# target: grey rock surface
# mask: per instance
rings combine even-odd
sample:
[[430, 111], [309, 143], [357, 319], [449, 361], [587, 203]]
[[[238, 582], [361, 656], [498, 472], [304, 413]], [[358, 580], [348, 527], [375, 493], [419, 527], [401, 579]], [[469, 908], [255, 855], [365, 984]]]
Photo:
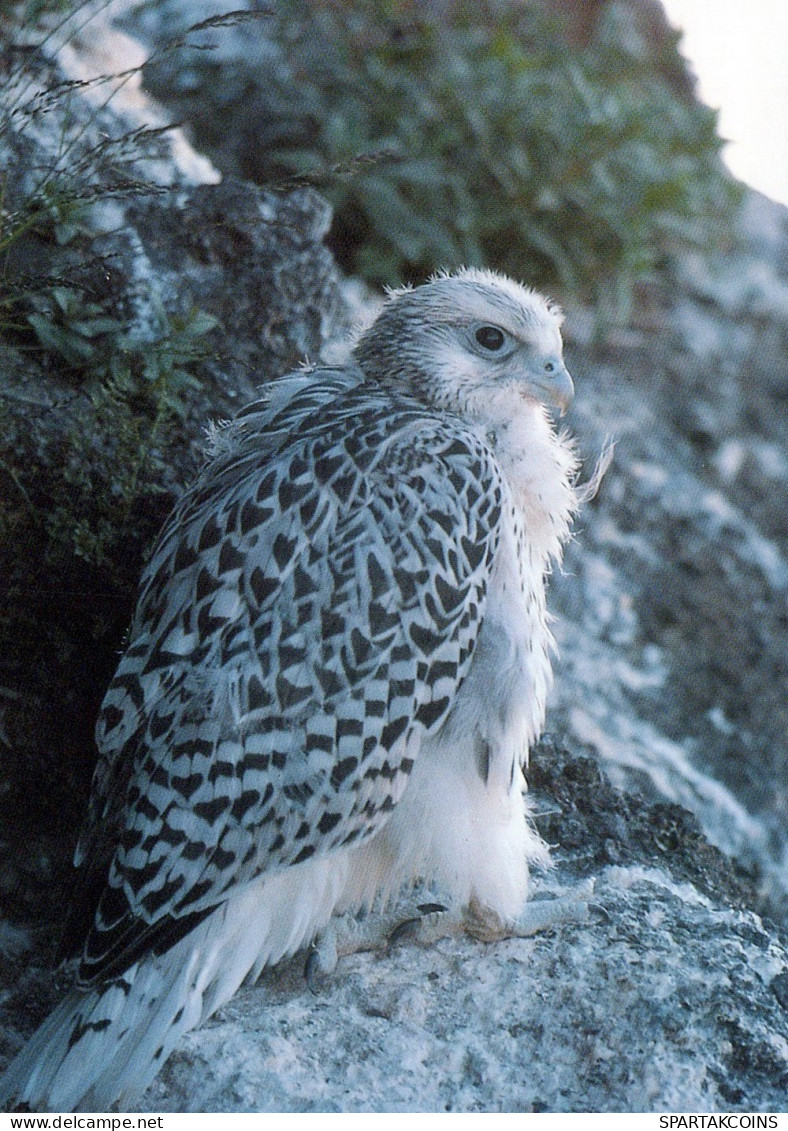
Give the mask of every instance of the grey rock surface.
[[256, 987], [242, 991], [212, 1024], [188, 1037], [142, 1101], [141, 1110], [234, 1111], [417, 1111], [446, 1112], [783, 1110], [788, 1079], [785, 1014], [776, 997], [785, 956], [752, 913], [724, 910], [703, 899], [691, 885], [676, 885], [662, 869], [608, 867], [598, 876], [597, 895], [610, 918], [606, 923], [567, 928], [554, 935], [491, 945], [456, 939], [439, 941], [427, 952], [402, 947], [385, 955], [360, 954], [343, 962], [333, 984], [317, 1001], [304, 987], [299, 962], [270, 973]]
[[755, 870], [765, 898], [783, 916], [788, 885], [788, 741], [788, 544], [785, 501], [788, 482], [788, 273], [788, 210], [752, 192], [745, 201], [737, 244], [726, 257], [685, 259], [677, 265], [678, 287], [656, 310], [644, 303], [636, 338], [601, 349], [584, 348], [579, 325], [570, 355], [579, 390], [571, 421], [585, 449], [594, 452], [607, 434], [616, 440], [615, 458], [599, 496], [566, 558], [564, 576], [553, 579], [560, 652], [552, 727], [597, 753], [613, 781], [679, 802], [697, 814], [712, 840]]

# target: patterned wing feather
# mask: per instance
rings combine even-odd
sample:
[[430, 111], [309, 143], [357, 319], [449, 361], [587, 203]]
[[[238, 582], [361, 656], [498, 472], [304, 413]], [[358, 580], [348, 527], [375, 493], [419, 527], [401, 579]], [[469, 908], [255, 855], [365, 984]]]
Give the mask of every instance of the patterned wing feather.
[[405, 788], [421, 736], [441, 725], [468, 667], [483, 616], [487, 583], [497, 547], [504, 486], [492, 455], [459, 421], [433, 415], [417, 403], [358, 383], [352, 372], [295, 379], [236, 420], [226, 443], [174, 513], [146, 572], [130, 644], [103, 705], [98, 731], [101, 758], [94, 787], [94, 827], [116, 827], [117, 844], [83, 955], [81, 977], [86, 982], [121, 970], [146, 948], [164, 949], [225, 898], [228, 889], [266, 870], [281, 869], [368, 837], [382, 826]]

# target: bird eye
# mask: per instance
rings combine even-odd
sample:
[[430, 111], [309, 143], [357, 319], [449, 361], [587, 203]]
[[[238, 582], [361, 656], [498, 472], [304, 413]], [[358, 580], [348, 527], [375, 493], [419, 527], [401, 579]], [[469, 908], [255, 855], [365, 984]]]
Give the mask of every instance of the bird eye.
[[553, 362], [546, 362], [544, 366], [545, 372], [549, 373], [553, 373], [555, 370], [555, 366]]
[[498, 351], [503, 347], [505, 340], [505, 335], [502, 330], [494, 326], [487, 325], [481, 327], [476, 331], [475, 336], [476, 342], [485, 349], [492, 351]]

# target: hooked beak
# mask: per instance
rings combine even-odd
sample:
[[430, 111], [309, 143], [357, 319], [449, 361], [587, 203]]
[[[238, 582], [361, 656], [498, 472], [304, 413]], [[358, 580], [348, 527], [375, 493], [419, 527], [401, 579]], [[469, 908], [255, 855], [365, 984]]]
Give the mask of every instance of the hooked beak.
[[538, 379], [530, 378], [528, 384], [531, 395], [549, 409], [557, 409], [562, 417], [565, 414], [574, 396], [574, 385], [571, 377], [567, 369], [562, 365], [551, 374], [541, 373]]

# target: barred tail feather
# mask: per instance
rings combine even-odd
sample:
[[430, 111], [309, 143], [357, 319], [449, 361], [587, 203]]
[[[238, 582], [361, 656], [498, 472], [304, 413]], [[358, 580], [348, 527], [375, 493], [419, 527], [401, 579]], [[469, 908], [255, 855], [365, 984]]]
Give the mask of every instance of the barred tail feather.
[[195, 983], [195, 969], [199, 960], [199, 941], [192, 936], [167, 954], [137, 963], [122, 976], [96, 989], [72, 990], [17, 1056], [0, 1084], [0, 1107], [25, 1104], [34, 1111], [105, 1111], [125, 1093], [144, 1091], [182, 1033], [200, 1022], [202, 1009]]
[[0, 1109], [25, 1104], [34, 1111], [107, 1111], [116, 1102], [129, 1103], [147, 1088], [183, 1034], [199, 1025], [231, 997], [251, 971], [252, 976], [309, 942], [330, 918], [344, 882], [345, 867], [335, 859], [311, 861], [245, 886], [166, 953], [141, 959], [121, 976], [94, 989], [72, 991], [23, 1048], [0, 1082]]

